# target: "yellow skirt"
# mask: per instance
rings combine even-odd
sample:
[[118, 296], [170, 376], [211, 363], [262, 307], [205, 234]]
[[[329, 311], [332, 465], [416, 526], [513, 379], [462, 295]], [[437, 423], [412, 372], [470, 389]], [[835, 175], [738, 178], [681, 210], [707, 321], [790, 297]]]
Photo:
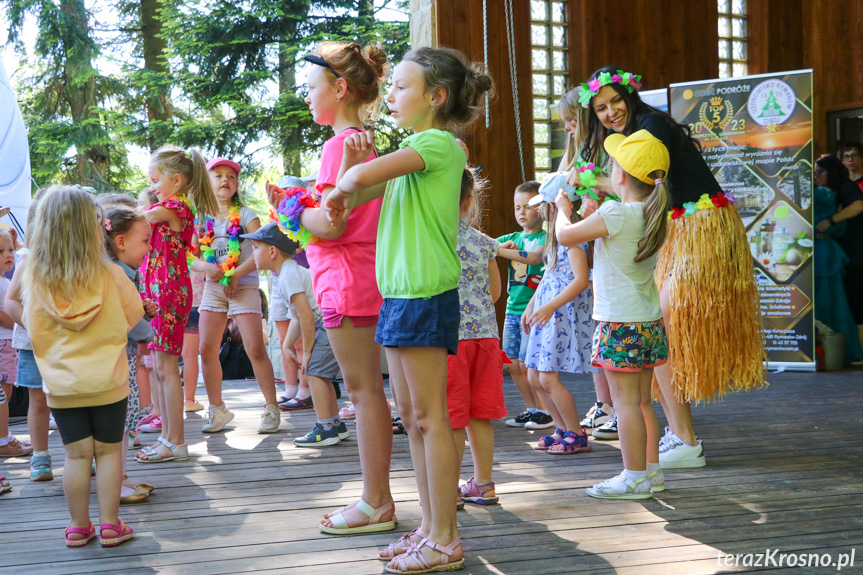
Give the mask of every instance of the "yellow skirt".
[[[667, 236], [660, 252], [655, 278], [659, 291], [667, 282], [669, 313], [664, 317], [669, 343], [669, 358], [676, 398], [680, 401], [700, 402], [721, 399], [728, 393], [767, 386], [764, 378], [765, 360], [759, 298], [753, 274], [753, 264], [743, 224], [735, 207], [729, 205], [711, 209], [699, 210], [691, 215], [669, 220]], [[657, 389], [654, 379], [654, 396]]]

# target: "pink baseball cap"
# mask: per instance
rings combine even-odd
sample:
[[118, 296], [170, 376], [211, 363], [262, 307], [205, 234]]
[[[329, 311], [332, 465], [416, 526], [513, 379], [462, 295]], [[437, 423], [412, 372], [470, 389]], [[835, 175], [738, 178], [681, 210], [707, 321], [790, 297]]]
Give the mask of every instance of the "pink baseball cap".
[[219, 157], [209, 161], [206, 167], [208, 171], [216, 167], [221, 165], [225, 165], [231, 167], [238, 175], [241, 173], [242, 169], [239, 164], [228, 159], [223, 157]]

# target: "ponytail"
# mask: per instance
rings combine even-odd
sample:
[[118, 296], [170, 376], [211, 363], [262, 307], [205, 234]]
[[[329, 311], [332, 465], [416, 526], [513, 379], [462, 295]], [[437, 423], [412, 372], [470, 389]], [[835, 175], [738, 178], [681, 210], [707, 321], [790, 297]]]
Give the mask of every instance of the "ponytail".
[[[643, 202], [643, 211], [645, 223], [645, 231], [638, 244], [638, 248], [634, 262], [639, 263], [653, 256], [660, 248], [666, 237], [667, 227], [669, 195], [664, 179], [667, 174], [660, 169], [649, 174], [657, 182]], [[637, 183], [638, 189], [649, 189], [649, 185], [633, 177], [630, 181]]]
[[192, 161], [191, 172], [188, 185], [188, 196], [198, 213], [209, 216], [215, 217], [219, 215], [219, 210], [216, 198], [214, 194], [206, 165], [206, 161], [201, 154], [198, 148], [189, 148], [188, 153]]

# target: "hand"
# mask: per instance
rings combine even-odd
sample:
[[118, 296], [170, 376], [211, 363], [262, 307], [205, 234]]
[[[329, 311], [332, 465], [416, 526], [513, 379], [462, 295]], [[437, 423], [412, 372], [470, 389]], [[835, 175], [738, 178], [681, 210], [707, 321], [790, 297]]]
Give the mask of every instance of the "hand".
[[293, 350], [284, 350], [283, 348], [282, 352], [284, 356], [289, 362], [290, 364], [294, 366], [298, 369], [302, 369], [303, 367], [302, 363], [299, 360]]
[[323, 207], [324, 213], [332, 227], [336, 228], [346, 221], [351, 211], [356, 203], [356, 196], [353, 194], [347, 194], [337, 187], [329, 195]]
[[206, 267], [204, 272], [209, 280], [215, 282], [219, 282], [224, 276], [224, 271], [218, 265], [211, 263], [205, 262]]
[[819, 222], [816, 226], [815, 230], [822, 233], [824, 232], [831, 227], [831, 225], [827, 218]]
[[374, 134], [370, 131], [364, 132], [356, 132], [345, 138], [343, 149], [344, 153], [342, 162], [343, 168], [348, 169], [363, 162], [371, 154], [374, 149]]
[[591, 198], [585, 197], [582, 202], [582, 206], [580, 214], [583, 219], [586, 218], [595, 212], [599, 208], [600, 202]]
[[532, 328], [540, 328], [546, 325], [553, 315], [555, 310], [550, 308], [547, 304], [539, 307], [530, 317], [529, 323]]
[[277, 208], [279, 204], [282, 200], [286, 194], [286, 190], [282, 189], [266, 180], [265, 186], [265, 190], [267, 194], [268, 200], [272, 206]]
[[456, 139], [457, 144], [461, 147], [465, 154], [468, 162], [470, 158], [470, 154], [465, 142], [460, 139]]
[[503, 242], [500, 242], [499, 249], [519, 249], [517, 245], [514, 241], [511, 240]]
[[303, 373], [306, 373], [308, 370], [308, 365], [309, 365], [312, 353], [310, 352], [305, 352], [303, 356], [303, 361], [301, 367]]
[[560, 211], [569, 219], [572, 213], [573, 205], [571, 201], [565, 191], [562, 189], [559, 190], [555, 200], [555, 204]]
[[522, 315], [520, 321], [522, 330], [524, 334], [529, 334], [530, 330], [529, 320], [528, 319], [532, 313], [532, 310], [528, 308]]
[[566, 180], [566, 184], [575, 187], [581, 187], [580, 174], [578, 167], [573, 167], [570, 171], [568, 175]]
[[157, 308], [156, 304], [152, 299], [148, 298], [143, 298], [142, 300], [145, 316], [148, 318], [154, 318], [157, 312]]
[[228, 285], [224, 286], [224, 291], [227, 298], [230, 299], [234, 298], [236, 296], [238, 285], [238, 279], [235, 275], [231, 275]]

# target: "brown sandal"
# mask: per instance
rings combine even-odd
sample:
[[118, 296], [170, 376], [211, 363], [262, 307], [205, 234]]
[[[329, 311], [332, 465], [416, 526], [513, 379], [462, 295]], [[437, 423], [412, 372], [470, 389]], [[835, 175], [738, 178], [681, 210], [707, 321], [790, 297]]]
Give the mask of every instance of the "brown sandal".
[[19, 457], [32, 454], [33, 450], [33, 445], [18, 441], [15, 437], [10, 442], [0, 447], [0, 457]]

